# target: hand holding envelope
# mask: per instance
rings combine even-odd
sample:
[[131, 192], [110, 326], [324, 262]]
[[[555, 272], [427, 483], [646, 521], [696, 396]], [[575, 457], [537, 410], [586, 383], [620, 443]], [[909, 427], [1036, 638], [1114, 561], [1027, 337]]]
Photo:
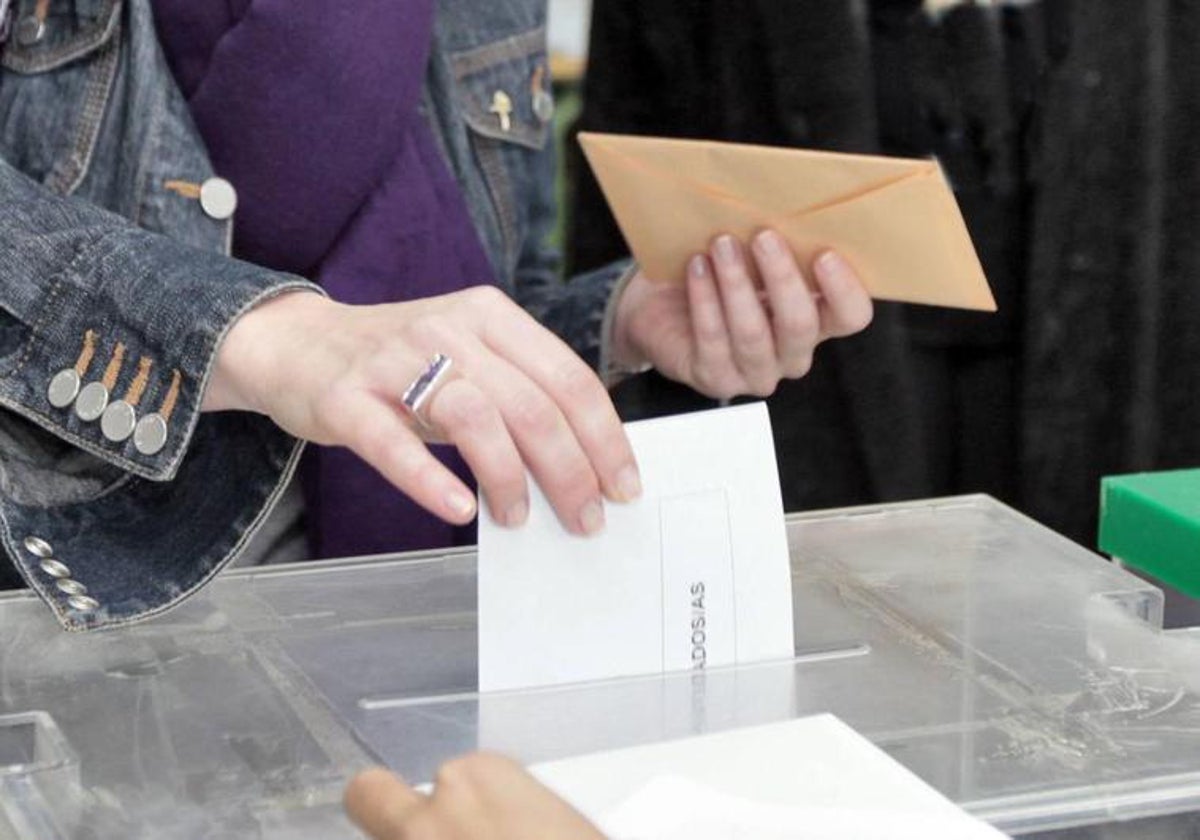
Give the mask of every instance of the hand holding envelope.
[[775, 229], [784, 237], [803, 266], [828, 249], [836, 249], [853, 266], [873, 298], [990, 311], [997, 308], [960, 212], [940, 167], [934, 162], [698, 141], [583, 133], [579, 140], [637, 261], [650, 279], [669, 282], [682, 281], [689, 258], [714, 237], [726, 233], [746, 241], [763, 228]]
[[711, 243], [708, 255], [696, 254], [689, 262], [686, 284], [659, 283], [638, 271], [618, 299], [611, 346], [614, 363], [629, 368], [648, 361], [664, 375], [719, 400], [741, 395], [770, 396], [782, 380], [802, 377], [810, 370], [816, 346], [826, 339], [851, 335], [865, 328], [874, 317], [871, 300], [853, 269], [833, 251], [823, 253], [813, 264], [812, 273], [819, 295], [815, 295], [787, 243], [775, 231], [762, 231], [746, 249], [734, 236], [722, 235]]

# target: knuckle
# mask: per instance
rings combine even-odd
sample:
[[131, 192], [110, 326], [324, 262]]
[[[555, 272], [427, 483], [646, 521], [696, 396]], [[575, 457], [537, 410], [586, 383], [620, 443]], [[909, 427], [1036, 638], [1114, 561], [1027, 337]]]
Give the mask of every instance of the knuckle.
[[509, 453], [492, 451], [486, 453], [476, 452], [464, 453], [481, 486], [488, 495], [497, 499], [511, 501], [524, 496], [526, 489], [524, 464], [514, 450], [510, 458]]
[[563, 364], [553, 376], [558, 389], [564, 399], [570, 404], [578, 404], [591, 402], [603, 393], [603, 387], [593, 372], [586, 365], [573, 361]]
[[438, 424], [458, 435], [475, 435], [485, 432], [495, 424], [496, 410], [482, 393], [459, 380], [446, 385], [433, 401], [435, 419]]
[[799, 338], [810, 339], [818, 333], [820, 325], [818, 315], [815, 308], [811, 306], [801, 310], [790, 309], [777, 315], [777, 323], [780, 329], [784, 334]]
[[438, 345], [442, 336], [446, 334], [449, 328], [442, 315], [434, 313], [424, 313], [414, 318], [405, 325], [403, 334], [410, 344], [423, 348], [427, 348]]
[[702, 319], [696, 324], [695, 331], [696, 337], [699, 342], [703, 344], [717, 344], [726, 340], [726, 330], [724, 324], [714, 320], [706, 319]]
[[512, 305], [512, 301], [508, 294], [495, 285], [483, 285], [474, 288], [482, 301], [489, 303], [500, 305]]
[[441, 765], [435, 773], [435, 788], [442, 792], [455, 792], [469, 785], [473, 776], [469, 755], [450, 760]]
[[560, 455], [541, 464], [534, 471], [537, 482], [543, 489], [553, 508], [561, 513], [573, 514], [599, 493], [600, 483], [595, 473], [582, 454], [573, 453], [569, 455]]
[[814, 360], [812, 353], [808, 353], [794, 359], [790, 362], [786, 371], [787, 378], [798, 379], [807, 375], [812, 369]]
[[594, 495], [599, 486], [597, 478], [590, 466], [581, 456], [577, 457], [572, 455], [559, 457], [549, 464], [547, 474], [541, 477], [548, 490], [549, 495], [554, 497], [556, 509], [573, 506], [577, 500], [581, 505], [585, 499]]
[[850, 321], [850, 327], [853, 332], [858, 332], [864, 330], [872, 323], [874, 315], [874, 307], [870, 300], [866, 300], [863, 305], [856, 310]]
[[512, 302], [508, 296], [496, 286], [490, 285], [471, 287], [463, 292], [473, 306], [489, 311], [510, 306]]
[[390, 471], [402, 487], [413, 489], [432, 485], [435, 478], [437, 467], [425, 455], [424, 450], [413, 452], [411, 448], [396, 441], [391, 441], [383, 444], [381, 460], [390, 467]]
[[737, 396], [740, 390], [740, 383], [735, 382], [731, 376], [706, 374], [699, 377], [697, 383], [698, 389], [713, 399], [726, 400]]
[[770, 371], [760, 368], [745, 374], [745, 392], [752, 396], [761, 397], [770, 396], [777, 387], [779, 380], [777, 369]]
[[765, 325], [759, 324], [740, 327], [736, 336], [737, 346], [745, 353], [757, 354], [762, 352], [769, 346], [773, 339], [769, 329]]
[[844, 305], [831, 314], [830, 319], [836, 328], [830, 333], [837, 336], [848, 336], [862, 331], [873, 321], [874, 309], [872, 302], [868, 299], [861, 301], [857, 301], [850, 305]]
[[543, 439], [555, 434], [559, 430], [560, 418], [558, 410], [548, 399], [539, 394], [530, 393], [518, 398], [512, 410], [512, 423], [514, 430], [535, 439]]

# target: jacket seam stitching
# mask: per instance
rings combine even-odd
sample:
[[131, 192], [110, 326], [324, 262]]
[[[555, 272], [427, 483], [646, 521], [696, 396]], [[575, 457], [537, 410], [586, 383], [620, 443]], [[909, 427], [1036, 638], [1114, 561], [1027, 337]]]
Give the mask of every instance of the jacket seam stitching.
[[85, 89], [85, 101], [80, 113], [73, 143], [69, 154], [60, 167], [56, 166], [46, 185], [67, 196], [76, 191], [88, 173], [115, 79], [119, 53], [116, 41], [103, 48], [94, 65], [90, 70]]
[[158, 156], [162, 141], [163, 109], [160, 102], [156, 102], [149, 108], [152, 124], [148, 127], [143, 152], [139, 157], [132, 218], [133, 223], [140, 227], [145, 213], [145, 206], [150, 187], [151, 179], [155, 177], [155, 168], [153, 162]]
[[500, 158], [501, 150], [500, 141], [481, 135], [474, 135], [472, 145], [500, 225], [503, 244], [503, 266], [507, 275], [512, 275], [514, 265], [519, 257], [517, 250], [517, 225], [511, 205], [515, 205], [515, 201], [508, 201], [513, 191], [503, 163]]
[[78, 244], [75, 252], [66, 266], [51, 280], [51, 288], [41, 303], [39, 313], [30, 325], [30, 335], [15, 366], [10, 370], [0, 375], [0, 381], [9, 380], [17, 376], [32, 357], [35, 351], [35, 343], [43, 333], [46, 324], [54, 310], [54, 305], [60, 295], [68, 275], [74, 274], [85, 256], [98, 241], [94, 240]]
[[501, 40], [449, 54], [449, 60], [452, 67], [455, 80], [460, 81], [464, 78], [501, 63], [525, 58], [545, 48], [546, 30], [545, 25], [539, 25], [534, 28]]

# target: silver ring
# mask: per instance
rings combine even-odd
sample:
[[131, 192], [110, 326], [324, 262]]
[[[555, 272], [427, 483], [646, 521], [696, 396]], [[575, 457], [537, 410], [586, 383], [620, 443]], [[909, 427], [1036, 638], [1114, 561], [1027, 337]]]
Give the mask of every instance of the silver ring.
[[430, 425], [426, 418], [420, 413], [422, 408], [429, 400], [452, 366], [452, 360], [446, 355], [439, 353], [434, 355], [430, 363], [404, 391], [401, 400], [404, 407], [418, 422], [425, 426]]

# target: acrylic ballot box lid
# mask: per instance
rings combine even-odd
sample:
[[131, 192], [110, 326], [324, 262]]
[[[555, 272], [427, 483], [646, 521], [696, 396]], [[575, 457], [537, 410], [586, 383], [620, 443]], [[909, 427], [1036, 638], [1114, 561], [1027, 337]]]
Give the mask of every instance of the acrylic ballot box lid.
[[955, 801], [1008, 832], [1023, 833], [1200, 810], [1200, 662], [1191, 635], [1161, 632], [1161, 595], [1155, 588], [984, 496], [790, 516], [788, 526], [794, 573], [797, 656], [792, 661], [485, 696], [476, 694], [475, 561], [471, 553], [406, 556], [231, 572], [179, 609], [147, 625], [88, 635], [61, 633], [46, 610], [25, 593], [0, 598], [0, 836], [49, 838], [356, 837], [338, 810], [342, 784], [351, 771], [381, 759], [415, 782], [429, 778], [440, 761], [477, 747], [498, 750], [530, 762], [827, 712], [835, 713]]

